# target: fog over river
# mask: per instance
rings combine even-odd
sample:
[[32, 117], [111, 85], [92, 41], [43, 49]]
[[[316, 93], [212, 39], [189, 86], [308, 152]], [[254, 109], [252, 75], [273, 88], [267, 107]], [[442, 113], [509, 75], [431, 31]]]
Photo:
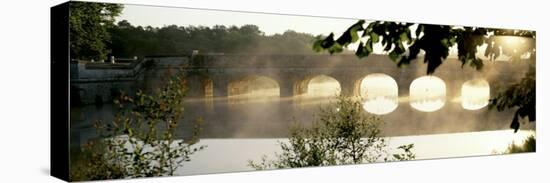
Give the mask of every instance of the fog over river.
[[[260, 78], [255, 80], [265, 82], [261, 87], [252, 87], [251, 91], [243, 94], [220, 98], [186, 98], [184, 104], [185, 113], [179, 127], [178, 136], [182, 138], [189, 136], [192, 122], [198, 118], [203, 119], [200, 145], [207, 145], [206, 149], [192, 156], [192, 161], [185, 163], [176, 174], [184, 175], [253, 170], [246, 165], [248, 160], [258, 161], [264, 155], [272, 156], [276, 152], [280, 152], [279, 142], [286, 142], [289, 127], [296, 124], [307, 126], [315, 119], [320, 107], [329, 107], [340, 91], [339, 86], [328, 78], [321, 77], [311, 81], [306, 94], [293, 97], [278, 97], [278, 88], [269, 86], [269, 81]], [[519, 133], [515, 133], [508, 127], [513, 116], [513, 111], [504, 111], [488, 110], [486, 102], [471, 102], [473, 100], [487, 100], [482, 89], [476, 88], [474, 93], [482, 93], [478, 97], [468, 98], [442, 95], [429, 96], [413, 105], [408, 96], [399, 96], [385, 86], [393, 86], [385, 84], [373, 89], [362, 86], [362, 90], [381, 95], [376, 97], [363, 95], [365, 112], [371, 111], [386, 113], [380, 116], [383, 120], [382, 135], [388, 138], [390, 150], [394, 150], [401, 145], [415, 143], [414, 151], [417, 159], [488, 155], [504, 151], [511, 142], [519, 142], [529, 135], [534, 134], [535, 123], [524, 123]], [[100, 106], [71, 107], [71, 120], [72, 124], [71, 139], [73, 145], [83, 143], [88, 139], [95, 137], [95, 130], [91, 125], [94, 120], [110, 121], [117, 111], [111, 103]], [[427, 107], [431, 112], [422, 111], [423, 107]], [[434, 102], [442, 102], [438, 108]], [[414, 107], [420, 105], [420, 110]], [[470, 102], [465, 104], [463, 99]]]

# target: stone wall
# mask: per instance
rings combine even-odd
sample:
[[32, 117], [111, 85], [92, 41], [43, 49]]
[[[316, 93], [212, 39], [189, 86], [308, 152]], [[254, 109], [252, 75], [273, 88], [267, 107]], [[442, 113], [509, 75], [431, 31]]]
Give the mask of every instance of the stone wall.
[[[229, 84], [238, 81], [245, 77], [256, 76], [264, 76], [274, 79], [279, 85], [282, 97], [286, 97], [300, 94], [304, 89], [299, 87], [309, 78], [320, 75], [327, 75], [339, 81], [343, 95], [356, 95], [361, 80], [369, 74], [376, 73], [383, 73], [392, 77], [398, 83], [400, 96], [408, 95], [410, 83], [415, 79], [426, 74], [426, 66], [420, 58], [405, 67], [399, 68], [385, 55], [372, 55], [365, 59], [359, 59], [354, 55], [195, 55], [190, 56], [160, 57], [151, 57], [133, 62], [123, 63], [105, 63], [71, 62], [71, 93], [78, 96], [72, 97], [73, 101], [79, 100], [81, 104], [91, 104], [111, 101], [114, 96], [120, 91], [132, 94], [138, 90], [151, 91], [161, 87], [168, 78], [179, 70], [183, 70], [189, 73], [189, 90], [188, 95], [192, 97], [202, 97], [213, 94], [214, 97], [227, 97]], [[442, 78], [447, 84], [448, 96], [456, 96], [460, 94], [460, 88], [465, 81], [480, 77], [485, 78], [491, 85], [491, 92], [493, 93], [506, 85], [519, 80], [527, 70], [528, 65], [524, 63], [514, 63], [497, 61], [486, 62], [483, 71], [477, 71], [467, 65], [463, 67], [457, 59], [449, 58], [436, 71], [433, 75]]]

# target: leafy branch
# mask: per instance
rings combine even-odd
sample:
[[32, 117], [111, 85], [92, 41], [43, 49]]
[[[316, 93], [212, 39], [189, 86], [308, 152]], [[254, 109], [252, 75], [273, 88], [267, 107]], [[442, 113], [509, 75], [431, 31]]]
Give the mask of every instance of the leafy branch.
[[388, 54], [389, 58], [399, 67], [410, 64], [410, 62], [417, 59], [419, 55], [423, 52], [424, 61], [427, 65], [427, 74], [431, 75], [449, 56], [451, 48], [456, 47], [458, 51], [458, 59], [463, 65], [468, 65], [477, 70], [482, 70], [484, 65], [483, 59], [478, 56], [478, 49], [486, 45], [484, 55], [492, 62], [502, 55], [507, 57], [512, 61], [526, 60], [532, 68], [520, 82], [511, 86], [503, 92], [492, 98], [490, 104], [501, 111], [507, 108], [518, 109], [510, 127], [517, 131], [519, 128], [518, 117], [528, 116], [530, 121], [535, 121], [535, 74], [534, 63], [536, 59], [536, 51], [535, 42], [536, 36], [535, 31], [485, 28], [462, 26], [436, 25], [377, 21], [366, 24], [365, 20], [360, 20], [352, 25], [335, 40], [333, 33], [326, 37], [316, 40], [312, 49], [318, 52], [327, 51], [331, 54], [340, 53], [352, 43], [358, 43], [355, 55], [360, 58], [367, 57], [374, 52], [374, 45], [379, 44], [383, 47], [383, 51]]
[[176, 131], [184, 110], [182, 106], [186, 90], [185, 75], [181, 72], [170, 79], [164, 87], [150, 95], [140, 91], [133, 97], [123, 94], [114, 102], [118, 107], [119, 112], [115, 116], [112, 122], [106, 123], [98, 121], [94, 125], [102, 138], [91, 142], [84, 148], [84, 152], [90, 155], [85, 158], [95, 161], [86, 163], [92, 167], [100, 167], [102, 171], [93, 170], [89, 171], [83, 170], [74, 170], [85, 174], [73, 176], [71, 180], [88, 180], [110, 178], [148, 177], [174, 175], [176, 169], [182, 166], [184, 162], [189, 161], [191, 155], [205, 148], [207, 146], [194, 146], [198, 141], [198, 135], [200, 131], [200, 118], [194, 125], [193, 134], [188, 139], [176, 139]]

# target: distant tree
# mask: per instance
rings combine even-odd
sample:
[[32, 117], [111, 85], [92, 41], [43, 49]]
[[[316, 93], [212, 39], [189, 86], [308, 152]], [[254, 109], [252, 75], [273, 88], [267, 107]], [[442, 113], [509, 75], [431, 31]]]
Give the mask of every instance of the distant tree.
[[283, 153], [275, 154], [275, 159], [271, 160], [264, 156], [260, 162], [249, 161], [249, 166], [258, 169], [285, 168], [337, 165], [354, 164], [381, 161], [379, 160], [390, 161], [411, 160], [416, 157], [412, 151], [413, 144], [404, 145], [397, 148], [405, 152], [398, 154], [389, 154], [385, 138], [379, 136], [381, 132], [379, 127], [382, 123], [381, 119], [376, 116], [369, 115], [364, 111], [360, 102], [349, 98], [340, 97], [336, 103], [320, 109], [318, 118], [313, 123], [312, 127], [306, 127], [296, 126], [290, 129], [290, 133], [289, 142], [279, 142]]
[[106, 45], [110, 40], [110, 34], [106, 29], [114, 25], [114, 18], [120, 14], [123, 8], [123, 6], [119, 4], [100, 3], [80, 2], [70, 2], [69, 22], [70, 44], [70, 52], [71, 58], [80, 59], [105, 59], [110, 52]]
[[[333, 33], [324, 38], [319, 39], [313, 44], [313, 49], [317, 51], [327, 51], [332, 54], [341, 52], [352, 43], [359, 43], [355, 54], [360, 58], [367, 57], [372, 53], [374, 44], [381, 44], [391, 60], [395, 62], [398, 67], [406, 65], [417, 58], [421, 51], [425, 52], [422, 58], [427, 65], [427, 75], [431, 74], [444, 62], [453, 46], [458, 47], [458, 58], [464, 65], [468, 65], [478, 70], [483, 68], [482, 59], [477, 56], [478, 46], [487, 45], [484, 55], [490, 60], [494, 60], [501, 55], [508, 56], [511, 61], [527, 60], [531, 68], [521, 82], [513, 85], [490, 100], [490, 107], [500, 111], [508, 108], [517, 109], [510, 127], [517, 131], [519, 127], [519, 117], [527, 117], [532, 122], [536, 120], [535, 101], [535, 68], [536, 52], [535, 43], [536, 35], [534, 31], [485, 28], [462, 26], [436, 25], [377, 21], [366, 24], [365, 20], [360, 20], [352, 25], [339, 37], [335, 39]], [[524, 38], [525, 41], [511, 46], [506, 44], [506, 40], [501, 38], [506, 36]]]
[[216, 25], [211, 27], [201, 26], [179, 26], [173, 25], [165, 26], [160, 28], [135, 26], [131, 25], [129, 21], [124, 20], [117, 23], [117, 26], [112, 26], [108, 30], [112, 36], [112, 43], [108, 44], [109, 48], [112, 48], [113, 54], [119, 57], [148, 56], [155, 55], [175, 55], [190, 54], [193, 50], [197, 50], [201, 53], [252, 54], [317, 54], [310, 49], [311, 45], [315, 40], [315, 37], [309, 34], [286, 31], [286, 33], [266, 36], [256, 25], [230, 26]]
[[311, 51], [311, 46], [315, 40], [315, 38], [313, 35], [306, 33], [302, 33], [291, 30], [288, 30], [281, 34], [276, 34], [269, 36], [263, 36], [259, 41], [259, 43], [255, 49], [255, 52], [262, 54], [316, 54], [312, 49]]

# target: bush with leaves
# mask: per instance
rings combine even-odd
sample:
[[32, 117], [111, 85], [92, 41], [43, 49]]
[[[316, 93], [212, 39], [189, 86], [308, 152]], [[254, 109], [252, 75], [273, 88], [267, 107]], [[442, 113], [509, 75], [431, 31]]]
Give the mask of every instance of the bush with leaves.
[[286, 168], [318, 166], [354, 164], [380, 161], [381, 160], [388, 161], [411, 160], [416, 157], [412, 151], [413, 144], [405, 145], [398, 148], [405, 151], [400, 154], [389, 154], [385, 138], [379, 136], [381, 132], [380, 127], [382, 121], [379, 117], [370, 115], [364, 111], [360, 102], [349, 98], [339, 97], [338, 101], [320, 109], [318, 118], [313, 123], [311, 127], [307, 127], [295, 126], [290, 129], [290, 137], [288, 142], [279, 142], [283, 153], [275, 154], [276, 160], [268, 160], [265, 155], [260, 162], [249, 161], [249, 166], [256, 169]]
[[124, 178], [126, 174], [125, 169], [123, 165], [114, 160], [112, 156], [110, 157], [103, 154], [106, 150], [106, 144], [101, 141], [91, 141], [84, 145], [82, 149], [78, 149], [71, 152], [70, 171], [70, 181], [77, 181], [98, 180], [115, 179]]
[[151, 95], [146, 94], [140, 91], [134, 97], [123, 94], [114, 102], [120, 108], [113, 121], [109, 123], [98, 121], [95, 125], [102, 138], [91, 142], [83, 149], [84, 169], [75, 169], [71, 170], [72, 180], [85, 180], [119, 178], [148, 177], [174, 175], [177, 168], [182, 166], [183, 162], [190, 161], [190, 156], [206, 146], [193, 147], [198, 141], [198, 134], [200, 130], [200, 120], [195, 124], [192, 136], [186, 139], [176, 139], [176, 130], [183, 113], [182, 101], [185, 94], [185, 75], [180, 71], [165, 86]]
[[536, 72], [536, 68], [533, 66], [531, 66], [528, 71], [523, 78], [519, 82], [509, 86], [507, 89], [499, 93], [493, 98], [490, 101], [489, 109], [495, 108], [499, 111], [502, 111], [508, 108], [518, 108], [510, 125], [510, 128], [514, 129], [516, 133], [519, 129], [520, 123], [519, 117], [523, 118], [527, 117], [531, 122], [536, 120]]
[[532, 152], [536, 152], [536, 139], [534, 135], [530, 135], [520, 144], [516, 144], [514, 143], [510, 144], [504, 153], [507, 154], [517, 153]]

